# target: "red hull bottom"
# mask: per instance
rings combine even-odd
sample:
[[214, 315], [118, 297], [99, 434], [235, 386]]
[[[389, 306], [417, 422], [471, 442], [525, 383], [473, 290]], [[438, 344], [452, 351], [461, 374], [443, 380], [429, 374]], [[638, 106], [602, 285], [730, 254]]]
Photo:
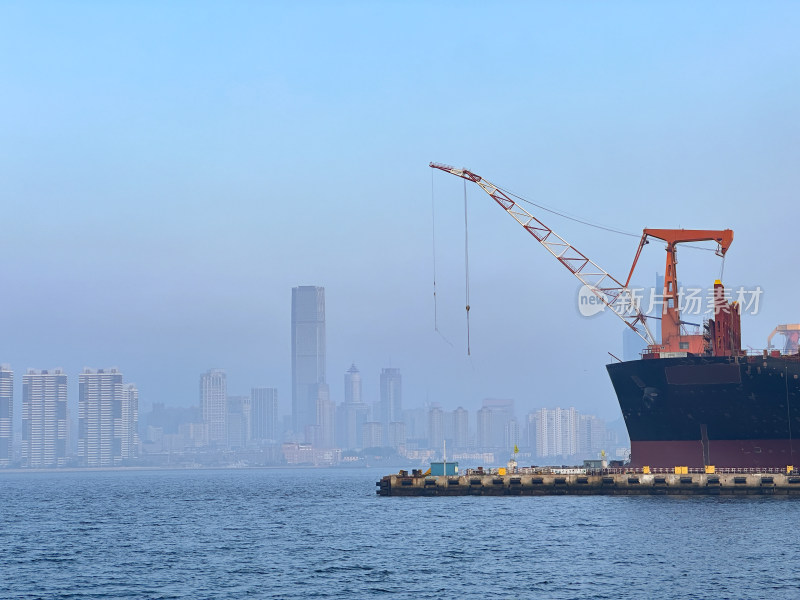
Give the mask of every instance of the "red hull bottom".
[[800, 461], [800, 440], [793, 442], [787, 439], [773, 440], [708, 440], [708, 461], [704, 460], [703, 444], [700, 440], [694, 441], [632, 441], [631, 454], [631, 464], [635, 467], [649, 466], [661, 468], [679, 466], [703, 468], [706, 464], [721, 468], [782, 468]]

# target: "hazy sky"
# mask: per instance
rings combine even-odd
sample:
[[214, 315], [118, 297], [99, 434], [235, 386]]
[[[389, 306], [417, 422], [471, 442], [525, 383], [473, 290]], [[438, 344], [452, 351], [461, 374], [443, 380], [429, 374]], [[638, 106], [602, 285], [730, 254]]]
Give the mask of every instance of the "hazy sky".
[[[0, 182], [2, 273], [0, 357], [21, 376], [26, 368], [66, 368], [74, 401], [80, 368], [115, 366], [140, 387], [141, 402], [198, 403], [198, 375], [209, 367], [226, 368], [230, 393], [246, 393], [251, 386], [278, 387], [283, 413], [290, 409], [290, 298], [293, 285], [322, 285], [327, 292], [328, 379], [335, 401], [343, 400], [343, 374], [354, 360], [362, 372], [366, 400], [377, 399], [381, 366], [402, 369], [405, 406], [432, 401], [475, 408], [483, 397], [514, 397], [520, 414], [534, 406], [570, 406], [613, 419], [620, 413], [604, 366], [621, 348], [622, 325], [611, 314], [585, 319], [576, 311], [577, 281], [476, 186], [469, 187], [472, 357], [467, 358], [464, 318], [464, 232], [462, 180], [437, 171], [435, 178], [439, 326], [452, 347], [433, 331], [430, 160], [466, 167], [537, 202], [627, 231], [640, 232], [643, 227], [733, 228], [736, 237], [725, 264], [725, 282], [764, 288], [760, 315], [743, 318], [744, 343], [761, 349], [775, 324], [800, 321], [796, 270], [800, 144], [800, 4], [785, 2], [622, 3], [236, 2], [3, 2], [0, 6]], [[542, 213], [542, 219], [611, 272], [625, 277], [638, 240], [607, 233]], [[684, 250], [678, 270], [683, 281], [709, 285], [719, 275], [720, 261], [709, 252]], [[663, 266], [664, 250], [651, 243], [639, 266], [640, 281], [649, 286]]]

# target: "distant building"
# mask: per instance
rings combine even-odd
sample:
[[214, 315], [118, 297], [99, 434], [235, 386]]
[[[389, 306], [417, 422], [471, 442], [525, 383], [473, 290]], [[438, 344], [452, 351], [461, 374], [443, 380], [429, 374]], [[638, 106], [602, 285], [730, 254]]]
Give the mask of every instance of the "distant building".
[[561, 410], [557, 408], [554, 410], [543, 408], [535, 412], [536, 448], [536, 457], [553, 457], [563, 455], [562, 446]]
[[241, 449], [246, 447], [250, 439], [251, 419], [251, 413], [250, 396], [227, 396], [226, 408], [227, 447], [233, 449]]
[[389, 424], [388, 437], [388, 446], [396, 450], [401, 451], [406, 447], [406, 438], [405, 423], [401, 422], [393, 422]]
[[136, 431], [138, 427], [138, 393], [135, 386], [124, 386], [122, 373], [116, 368], [108, 369], [84, 369], [79, 376], [79, 429], [78, 454], [82, 466], [96, 467], [113, 466], [136, 457], [137, 447]]
[[65, 466], [67, 460], [67, 376], [61, 369], [47, 370], [39, 370], [29, 369], [23, 377], [22, 420], [22, 466], [36, 468]]
[[492, 437], [492, 433], [493, 429], [492, 424], [493, 417], [491, 409], [483, 407], [477, 411], [476, 419], [477, 423], [477, 429], [476, 444], [479, 449], [493, 448]]
[[345, 401], [340, 410], [341, 415], [339, 437], [341, 446], [348, 449], [357, 449], [362, 447], [363, 435], [363, 427], [370, 417], [370, 408], [363, 400], [362, 393], [362, 382], [360, 373], [353, 363], [345, 374], [344, 379], [344, 391]]
[[434, 406], [429, 409], [428, 416], [429, 448], [439, 453], [443, 449], [444, 435], [444, 412], [439, 406]]
[[209, 444], [223, 446], [227, 443], [227, 390], [226, 375], [223, 369], [211, 369], [200, 376], [200, 400], [204, 422], [208, 425], [208, 434]]
[[386, 431], [389, 423], [402, 420], [402, 377], [399, 368], [383, 368], [380, 377], [380, 422]]
[[121, 429], [121, 455], [125, 458], [138, 458], [140, 443], [138, 432], [139, 422], [139, 396], [137, 387], [132, 383], [124, 386], [123, 391]]
[[383, 446], [383, 433], [381, 424], [377, 422], [368, 422], [364, 424], [363, 433], [362, 448], [377, 448]]
[[0, 467], [5, 466], [9, 466], [13, 459], [13, 372], [9, 365], [0, 365]]
[[581, 414], [573, 407], [566, 409], [540, 409], [529, 415], [528, 420], [535, 432], [529, 433], [535, 438], [535, 451], [537, 457], [561, 457], [592, 454], [602, 449], [606, 438], [605, 422], [593, 416]]
[[626, 326], [625, 327], [622, 336], [622, 342], [623, 348], [622, 357], [624, 361], [629, 361], [641, 359], [641, 354], [647, 347], [647, 343], [633, 330]]
[[577, 452], [581, 454], [591, 454], [595, 455], [606, 448], [607, 444], [607, 433], [605, 421], [593, 415], [586, 415], [580, 414], [578, 420], [578, 429]]
[[362, 395], [362, 381], [360, 373], [354, 362], [345, 374], [344, 379], [344, 400], [346, 404], [360, 404], [363, 402]]
[[505, 438], [504, 448], [510, 451], [516, 446], [518, 447], [521, 441], [521, 432], [519, 423], [515, 417], [506, 422], [504, 436]]
[[255, 441], [268, 441], [277, 442], [279, 437], [278, 426], [278, 398], [277, 389], [273, 388], [252, 388], [250, 400], [251, 408], [251, 438]]
[[326, 384], [326, 341], [325, 318], [325, 299], [324, 288], [313, 286], [301, 286], [292, 288], [291, 332], [292, 372], [292, 426], [296, 436], [303, 435], [307, 428], [318, 425], [317, 416], [318, 384]]
[[458, 407], [452, 414], [453, 430], [452, 444], [453, 449], [464, 450], [469, 447], [469, 412], [462, 407]]
[[183, 448], [201, 448], [209, 445], [208, 436], [208, 425], [205, 423], [198, 423], [191, 422], [187, 423], [181, 423], [178, 427], [178, 432], [183, 440]]
[[314, 433], [313, 435], [307, 435], [307, 441], [312, 443], [315, 448], [320, 448], [329, 449], [334, 447], [335, 433], [335, 406], [334, 402], [330, 400], [330, 393], [328, 384], [318, 384], [312, 387], [316, 408], [316, 426], [310, 426]]
[[536, 422], [537, 424], [536, 412], [530, 412], [526, 417], [526, 419], [523, 434], [523, 445], [535, 454], [537, 446]]
[[428, 410], [422, 407], [418, 407], [413, 409], [403, 409], [403, 419], [406, 424], [407, 443], [411, 443], [416, 447], [428, 448]]
[[514, 401], [510, 399], [490, 399], [483, 399], [483, 406], [478, 412], [478, 429], [477, 444], [480, 449], [508, 449], [507, 427], [509, 422], [514, 418]]

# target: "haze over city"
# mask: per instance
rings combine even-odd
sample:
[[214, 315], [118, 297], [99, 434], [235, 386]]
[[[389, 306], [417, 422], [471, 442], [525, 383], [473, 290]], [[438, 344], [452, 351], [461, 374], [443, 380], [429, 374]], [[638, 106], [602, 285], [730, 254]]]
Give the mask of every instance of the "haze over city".
[[[792, 524], [800, 519], [800, 358], [797, 264], [800, 174], [800, 6], [797, 2], [471, 1], [190, 1], [3, 0], [0, 8], [0, 596], [11, 598], [339, 598], [673, 598], [795, 599], [800, 550]], [[641, 298], [647, 319], [633, 309], [624, 323], [606, 307]], [[566, 239], [551, 255], [546, 244]]]
[[[613, 421], [620, 413], [604, 366], [621, 348], [621, 324], [610, 315], [584, 319], [577, 311], [577, 282], [476, 186], [469, 187], [471, 357], [466, 355], [463, 182], [428, 168], [430, 159], [465, 167], [538, 203], [634, 234], [645, 226], [731, 228], [737, 233], [723, 272], [730, 285], [760, 285], [765, 290], [760, 314], [743, 318], [743, 343], [761, 349], [774, 325], [797, 320], [790, 260], [794, 255], [798, 146], [797, 13], [779, 19], [761, 6], [737, 4], [734, 12], [703, 4], [676, 14], [668, 5], [630, 5], [631, 11], [586, 4], [578, 14], [561, 5], [483, 6], [372, 4], [274, 6], [270, 4], [174, 5], [51, 4], [45, 12], [20, 3], [4, 5], [0, 55], [4, 92], [0, 97], [2, 203], [6, 211], [3, 313], [6, 318], [0, 360], [16, 369], [63, 367], [70, 376], [70, 403], [77, 397], [77, 374], [85, 367], [119, 367], [138, 386], [141, 404], [198, 405], [198, 376], [213, 366], [226, 369], [230, 393], [246, 394], [252, 386], [278, 388], [281, 414], [291, 412], [290, 289], [309, 284], [326, 289], [328, 376], [333, 400], [343, 401], [340, 380], [353, 361], [362, 373], [366, 400], [377, 401], [381, 368], [401, 368], [406, 406], [434, 402], [476, 410], [484, 397], [514, 398], [517, 407], [571, 406]], [[625, 277], [638, 241], [542, 213], [544, 221], [615, 275]], [[682, 251], [682, 280], [707, 286], [719, 275], [720, 261], [709, 252]], [[661, 246], [651, 244], [636, 271], [647, 287], [664, 267]], [[446, 341], [434, 331], [431, 189], [435, 199], [438, 326]]]

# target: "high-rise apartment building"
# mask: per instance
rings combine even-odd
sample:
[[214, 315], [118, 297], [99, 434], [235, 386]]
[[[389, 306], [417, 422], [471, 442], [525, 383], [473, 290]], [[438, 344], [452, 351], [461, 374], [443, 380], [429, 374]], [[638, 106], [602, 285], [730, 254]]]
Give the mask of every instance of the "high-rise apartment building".
[[318, 384], [326, 384], [326, 345], [325, 322], [325, 301], [324, 288], [313, 286], [300, 286], [292, 289], [291, 334], [292, 368], [292, 426], [296, 437], [304, 436], [308, 427], [317, 426], [317, 402], [319, 394]]
[[279, 437], [278, 426], [278, 398], [277, 389], [273, 388], [252, 388], [250, 398], [251, 410], [251, 439], [258, 442], [264, 442], [266, 441], [277, 442]]
[[380, 421], [383, 427], [384, 431], [388, 431], [388, 424], [394, 422], [402, 420], [402, 380], [400, 369], [396, 368], [383, 368], [380, 377]]
[[139, 410], [139, 396], [137, 386], [131, 383], [123, 386], [121, 430], [121, 451], [122, 457], [129, 458], [135, 458], [139, 456], [139, 439], [138, 432]]
[[22, 420], [22, 466], [35, 468], [65, 466], [67, 459], [67, 376], [61, 369], [47, 370], [39, 370], [29, 369], [23, 377]]
[[13, 372], [9, 365], [0, 365], [0, 466], [6, 466], [10, 465], [13, 459]]
[[[536, 411], [528, 418], [534, 422], [535, 434], [528, 436], [535, 438], [536, 448], [536, 455], [540, 457], [571, 456], [575, 455], [582, 451], [579, 441], [579, 424], [581, 420], [578, 411], [574, 408], [563, 409], [559, 408], [551, 409], [542, 408]], [[583, 421], [589, 426], [589, 422]]]
[[200, 401], [202, 410], [203, 420], [208, 426], [208, 437], [210, 445], [226, 446], [227, 442], [227, 385], [225, 372], [221, 369], [211, 369], [200, 376]]
[[78, 426], [79, 430], [78, 449], [79, 458], [82, 465], [92, 467], [114, 466], [135, 457], [137, 451], [136, 430], [138, 426], [138, 392], [134, 386], [124, 386], [122, 373], [117, 368], [103, 369], [87, 369], [79, 375], [79, 413]]

